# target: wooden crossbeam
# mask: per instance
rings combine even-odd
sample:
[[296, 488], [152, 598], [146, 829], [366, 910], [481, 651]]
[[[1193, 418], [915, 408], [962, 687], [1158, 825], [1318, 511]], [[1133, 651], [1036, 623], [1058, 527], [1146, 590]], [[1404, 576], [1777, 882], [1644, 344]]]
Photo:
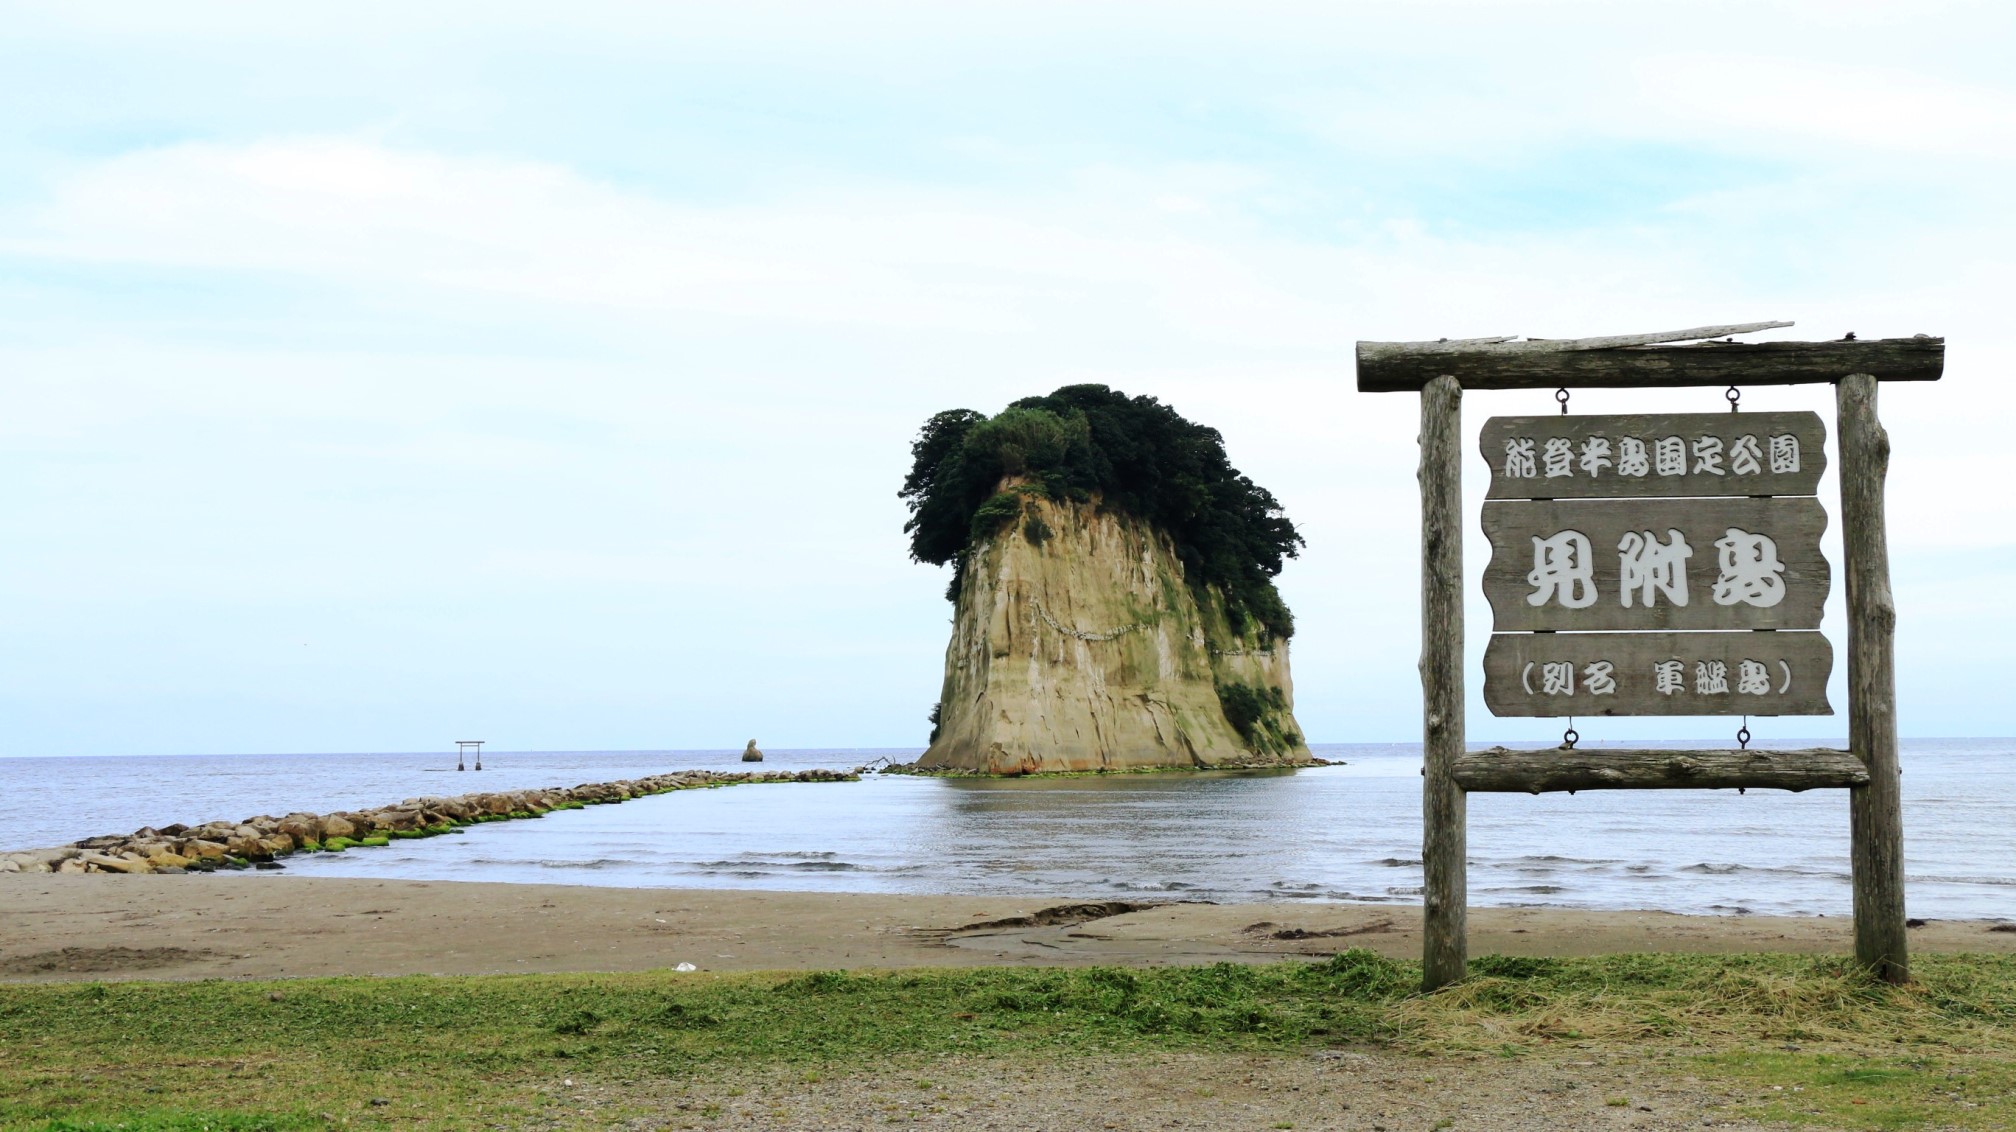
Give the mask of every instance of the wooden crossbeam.
[[1498, 354], [1554, 353], [1697, 341], [1794, 326], [1792, 321], [1761, 321], [1757, 322], [1713, 325], [1673, 331], [1640, 333], [1572, 339], [1519, 338], [1515, 335], [1427, 342], [1360, 342], [1360, 357], [1365, 356], [1367, 346], [1375, 354], [1476, 352]]
[[[1501, 339], [1423, 342], [1358, 342], [1357, 382], [1360, 392], [1419, 392], [1433, 377], [1449, 375], [1466, 389], [1647, 388], [1774, 385], [1837, 382], [1849, 374], [1868, 374], [1881, 381], [1937, 381], [1943, 373], [1944, 338], [1921, 335], [1892, 339], [1746, 343], [1720, 340], [1728, 334], [1791, 324], [1773, 322], [1697, 328], [1685, 331], [1578, 339], [1512, 341]], [[1716, 334], [1719, 340], [1672, 343]]]
[[1543, 792], [1612, 789], [1729, 788], [1785, 789], [1794, 792], [1818, 788], [1848, 788], [1868, 785], [1869, 769], [1849, 751], [1824, 748], [1770, 751], [1759, 750], [1575, 749], [1512, 750], [1500, 747], [1465, 753], [1455, 758], [1451, 776], [1465, 792]]

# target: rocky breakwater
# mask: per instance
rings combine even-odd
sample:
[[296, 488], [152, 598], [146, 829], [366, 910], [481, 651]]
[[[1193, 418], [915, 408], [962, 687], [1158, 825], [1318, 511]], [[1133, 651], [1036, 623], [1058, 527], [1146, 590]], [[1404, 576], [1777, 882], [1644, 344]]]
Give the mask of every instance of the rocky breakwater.
[[300, 852], [336, 852], [359, 846], [382, 846], [395, 839], [435, 836], [478, 823], [540, 817], [552, 811], [581, 808], [681, 790], [758, 783], [855, 781], [859, 772], [828, 770], [744, 773], [691, 770], [607, 783], [409, 799], [376, 809], [318, 814], [297, 812], [278, 817], [261, 815], [235, 822], [216, 821], [194, 826], [178, 824], [82, 839], [66, 846], [0, 854], [0, 873], [180, 873], [221, 868], [275, 867], [277, 858]]

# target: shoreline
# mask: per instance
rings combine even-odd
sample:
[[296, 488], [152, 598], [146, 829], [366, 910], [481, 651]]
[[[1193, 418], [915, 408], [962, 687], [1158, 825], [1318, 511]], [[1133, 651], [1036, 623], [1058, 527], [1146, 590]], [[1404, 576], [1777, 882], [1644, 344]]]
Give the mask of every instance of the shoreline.
[[[1067, 894], [1019, 898], [708, 889], [638, 889], [583, 886], [297, 877], [281, 874], [177, 875], [0, 874], [0, 983], [139, 979], [162, 980], [641, 971], [692, 963], [700, 971], [731, 971], [1081, 965], [1156, 966], [1324, 957], [1357, 946], [1396, 958], [1419, 957], [1420, 907], [1332, 903], [1223, 904], [1072, 901]], [[1701, 916], [1652, 911], [1590, 911], [1548, 908], [1474, 908], [1469, 911], [1471, 955], [1577, 956], [1628, 952], [1849, 954], [1853, 948], [1849, 917]], [[1977, 921], [1933, 921], [1909, 932], [1915, 951], [2016, 954], [2016, 925]]]

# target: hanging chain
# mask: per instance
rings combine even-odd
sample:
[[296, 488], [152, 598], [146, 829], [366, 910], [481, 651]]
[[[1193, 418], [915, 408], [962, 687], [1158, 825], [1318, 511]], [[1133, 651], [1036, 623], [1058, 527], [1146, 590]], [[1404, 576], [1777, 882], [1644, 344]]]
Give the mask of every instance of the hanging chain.
[[1732, 384], [1727, 390], [1724, 395], [1728, 402], [1732, 413], [1738, 412], [1741, 395], [1741, 389]]
[[1579, 732], [1573, 727], [1573, 717], [1569, 716], [1569, 725], [1564, 732], [1562, 740], [1562, 748], [1571, 750], [1575, 748], [1580, 739]]
[[1567, 415], [1570, 396], [1569, 390], [1564, 387], [1557, 389], [1554, 395], [1555, 399], [1559, 405], [1561, 415]]

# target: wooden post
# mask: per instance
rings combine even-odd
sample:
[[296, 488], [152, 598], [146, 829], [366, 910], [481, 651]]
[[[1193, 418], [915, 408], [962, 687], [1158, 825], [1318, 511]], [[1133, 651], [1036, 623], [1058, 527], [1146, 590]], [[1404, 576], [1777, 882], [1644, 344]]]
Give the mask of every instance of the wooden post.
[[1889, 580], [1884, 495], [1890, 443], [1877, 414], [1878, 379], [1865, 373], [1840, 379], [1837, 390], [1843, 540], [1847, 606], [1850, 749], [1869, 769], [1869, 783], [1850, 790], [1854, 930], [1856, 959], [1888, 983], [1908, 981], [1907, 941], [1894, 671], [1895, 609]]
[[1466, 917], [1466, 798], [1453, 776], [1453, 766], [1465, 747], [1463, 656], [1464, 640], [1462, 568], [1461, 417], [1462, 388], [1455, 378], [1440, 375], [1422, 387], [1419, 479], [1422, 503], [1422, 650], [1419, 666], [1424, 698], [1423, 866], [1424, 870], [1424, 990], [1432, 990], [1465, 978], [1467, 962]]

